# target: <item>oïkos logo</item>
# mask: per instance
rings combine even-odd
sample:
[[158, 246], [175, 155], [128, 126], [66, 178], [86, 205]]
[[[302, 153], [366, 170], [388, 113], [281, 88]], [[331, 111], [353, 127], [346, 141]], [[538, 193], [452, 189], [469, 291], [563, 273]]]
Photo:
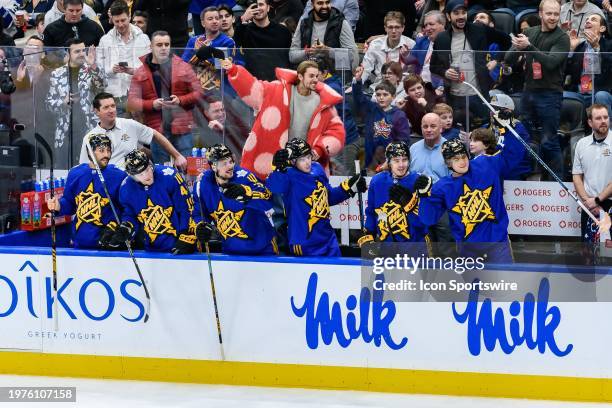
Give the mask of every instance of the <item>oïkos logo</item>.
[[[387, 346], [394, 350], [402, 349], [407, 344], [408, 339], [403, 337], [398, 344], [393, 340], [390, 330], [390, 326], [396, 314], [395, 304], [389, 300], [382, 302], [383, 291], [374, 291], [373, 299], [368, 288], [362, 288], [359, 301], [359, 313], [354, 312], [357, 308], [358, 302], [356, 296], [352, 295], [347, 297], [345, 304], [348, 311], [344, 319], [341, 304], [334, 301], [330, 308], [330, 301], [329, 294], [323, 291], [317, 303], [317, 290], [318, 274], [313, 272], [310, 276], [303, 305], [299, 308], [295, 304], [293, 295], [290, 300], [293, 313], [298, 317], [306, 317], [306, 341], [309, 348], [317, 350], [319, 342], [319, 331], [324, 344], [329, 345], [335, 336], [340, 346], [344, 348], [348, 347], [352, 341], [361, 337], [366, 344], [373, 341], [377, 348], [381, 346], [383, 339]], [[370, 323], [370, 307], [372, 315]], [[346, 333], [342, 327], [347, 327]]]
[[[128, 287], [132, 285], [140, 288], [142, 284], [138, 280], [128, 279], [121, 282], [118, 288], [114, 288], [105, 280], [98, 278], [90, 278], [81, 283], [71, 277], [62, 282], [57, 291], [58, 313], [64, 313], [72, 319], [78, 319], [74, 311], [81, 312], [86, 317], [95, 321], [103, 321], [110, 317], [115, 310], [119, 299], [124, 299], [137, 307], [138, 311], [136, 317], [130, 317], [120, 314], [122, 318], [130, 322], [136, 322], [143, 318], [145, 309], [141, 301], [128, 292]], [[16, 279], [0, 274], [0, 291], [4, 285], [10, 294], [8, 300], [8, 305], [5, 309], [0, 306], [0, 318], [9, 316], [14, 313], [20, 303], [26, 302], [28, 311], [31, 316], [38, 318], [34, 305], [42, 303], [47, 318], [53, 318], [53, 304], [55, 300], [53, 294], [52, 278], [47, 276], [44, 280], [44, 290], [42, 295], [44, 298], [42, 302], [35, 298], [33, 288], [36, 282], [33, 276], [25, 276], [25, 300], [23, 290], [17, 290], [22, 284]], [[106, 311], [96, 314], [92, 312], [91, 296], [87, 294], [96, 287], [101, 288], [106, 295], [107, 301]], [[68, 300], [63, 297], [63, 293], [69, 286], [78, 292], [78, 303], [74, 303], [75, 297]], [[27, 267], [31, 268], [33, 272], [39, 272], [30, 261], [26, 261], [18, 272], [22, 272]], [[6, 298], [3, 298], [3, 305]]]
[[[463, 313], [458, 313], [455, 302], [452, 306], [453, 314], [457, 322], [462, 324], [467, 322], [467, 333], [468, 347], [471, 354], [475, 356], [479, 355], [481, 351], [481, 337], [485, 347], [489, 351], [493, 351], [498, 343], [504, 354], [511, 354], [515, 348], [524, 344], [531, 350], [537, 348], [541, 355], [545, 353], [547, 346], [554, 355], [560, 357], [568, 355], [573, 350], [573, 345], [569, 343], [563, 351], [556, 345], [555, 333], [561, 321], [561, 312], [557, 306], [548, 307], [548, 302], [550, 286], [548, 279], [543, 278], [538, 289], [538, 300], [536, 301], [531, 293], [526, 293], [522, 306], [519, 301], [513, 301], [509, 307], [510, 318], [508, 323], [510, 340], [507, 335], [505, 311], [498, 307], [493, 315], [491, 299], [485, 299], [478, 313], [478, 289], [472, 290], [469, 295], [469, 301]], [[537, 309], [535, 313], [535, 328], [534, 325], [534, 309], [537, 303]], [[522, 325], [519, 316], [522, 312]], [[534, 330], [536, 334], [534, 339]]]

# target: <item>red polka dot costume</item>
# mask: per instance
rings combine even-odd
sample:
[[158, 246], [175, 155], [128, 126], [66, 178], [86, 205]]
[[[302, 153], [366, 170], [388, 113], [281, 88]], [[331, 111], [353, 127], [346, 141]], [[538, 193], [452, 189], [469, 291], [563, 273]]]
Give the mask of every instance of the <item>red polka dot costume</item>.
[[[276, 81], [271, 82], [259, 80], [253, 76], [244, 68], [234, 64], [228, 71], [228, 80], [244, 102], [255, 110], [256, 116], [255, 122], [243, 148], [241, 166], [253, 172], [263, 181], [272, 170], [272, 157], [277, 150], [284, 148], [287, 141], [290, 123], [290, 108], [291, 86], [297, 82], [297, 71], [276, 68]], [[320, 103], [313, 114], [307, 136], [307, 141], [319, 156], [318, 162], [329, 172], [329, 159], [340, 153], [344, 145], [345, 137], [345, 130], [341, 119], [338, 115], [334, 106], [342, 101], [342, 97], [330, 87], [320, 81], [315, 90], [320, 96]]]

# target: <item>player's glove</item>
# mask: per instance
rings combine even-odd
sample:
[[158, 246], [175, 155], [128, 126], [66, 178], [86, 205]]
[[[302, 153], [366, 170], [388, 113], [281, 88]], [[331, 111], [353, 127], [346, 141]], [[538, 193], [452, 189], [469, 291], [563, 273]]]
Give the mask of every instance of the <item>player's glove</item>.
[[102, 231], [99, 238], [98, 242], [98, 246], [103, 249], [108, 248], [109, 248], [109, 244], [115, 232], [117, 227], [117, 223], [114, 221], [110, 221], [107, 225]]
[[350, 197], [354, 197], [356, 193], [363, 193], [367, 191], [367, 184], [365, 178], [360, 174], [358, 174], [353, 176], [349, 179], [344, 180], [341, 185], [344, 191], [348, 193]]
[[125, 245], [125, 242], [131, 240], [134, 229], [134, 227], [129, 221], [124, 221], [117, 227], [108, 245], [111, 248], [115, 249], [119, 248], [123, 245]]
[[506, 127], [510, 125], [511, 123], [510, 118], [505, 118], [504, 114], [500, 115], [500, 112], [497, 112], [497, 113], [493, 115], [493, 119], [497, 126], [500, 127]]
[[205, 243], [209, 242], [214, 232], [215, 228], [212, 224], [205, 222], [201, 222], [197, 224], [195, 232], [197, 239], [200, 243]]
[[408, 206], [411, 201], [413, 194], [409, 189], [399, 184], [394, 184], [389, 190], [389, 195], [390, 199], [400, 205], [404, 210], [404, 211], [408, 211]]
[[417, 193], [420, 197], [428, 196], [431, 190], [432, 186], [432, 178], [428, 176], [424, 175], [419, 175], [416, 180], [414, 186], [415, 189]]
[[287, 167], [291, 166], [290, 165], [289, 160], [289, 151], [286, 149], [281, 149], [277, 151], [276, 152], [273, 157], [272, 163], [275, 169], [281, 171], [285, 171]]
[[252, 191], [250, 187], [242, 184], [234, 183], [229, 183], [224, 186], [223, 193], [227, 198], [233, 199], [240, 202], [244, 204], [248, 202], [248, 201], [252, 199]]
[[368, 243], [376, 241], [375, 240], [374, 236], [371, 232], [367, 231], [364, 235], [359, 238], [357, 242], [360, 248], [364, 245]]
[[194, 252], [195, 248], [196, 236], [186, 231], [180, 233], [171, 251], [172, 254], [175, 255], [190, 254]]

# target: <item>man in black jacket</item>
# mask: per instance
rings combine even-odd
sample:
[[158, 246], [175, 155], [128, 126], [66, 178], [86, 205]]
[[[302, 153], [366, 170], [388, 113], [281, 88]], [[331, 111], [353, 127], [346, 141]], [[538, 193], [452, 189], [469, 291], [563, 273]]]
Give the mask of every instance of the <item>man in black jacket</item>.
[[445, 11], [447, 18], [450, 23], [450, 28], [438, 35], [434, 44], [430, 67], [432, 73], [445, 78], [445, 91], [447, 99], [454, 110], [456, 119], [464, 118], [467, 98], [469, 102], [469, 110], [473, 117], [472, 128], [481, 126], [488, 121], [489, 116], [488, 111], [474, 91], [462, 82], [467, 82], [479, 89], [481, 94], [487, 95], [493, 83], [487, 68], [486, 55], [491, 44], [496, 43], [500, 46], [500, 55], [511, 46], [511, 40], [508, 34], [484, 25], [467, 23], [467, 9], [463, 0], [451, 0], [446, 4]]
[[48, 47], [63, 47], [70, 38], [79, 38], [84, 42], [86, 47], [93, 45], [97, 46], [100, 39], [104, 34], [102, 27], [97, 23], [83, 15], [83, 0], [64, 0], [63, 4], [65, 9], [64, 17], [52, 23], [45, 28], [44, 35], [44, 44]]
[[331, 0], [311, 0], [313, 8], [307, 17], [302, 20], [293, 36], [289, 56], [291, 63], [298, 64], [307, 59], [319, 56], [335, 58], [334, 49], [342, 48], [349, 50], [349, 57], [352, 69], [356, 68], [359, 62], [359, 58], [351, 26], [339, 10], [331, 6]]
[[188, 15], [188, 11], [191, 0], [139, 0], [134, 9], [148, 12], [149, 17], [147, 27], [147, 33], [149, 36], [156, 31], [164, 31], [168, 32], [172, 40], [173, 52], [179, 56], [183, 53], [183, 49], [187, 43], [188, 39], [188, 27], [187, 23]]
[[275, 68], [289, 68], [289, 48], [291, 44], [291, 34], [287, 28], [270, 20], [269, 15], [271, 0], [257, 0], [257, 2], [249, 6], [234, 29], [234, 39], [237, 45], [243, 49], [246, 68], [257, 78], [270, 81], [276, 80]]

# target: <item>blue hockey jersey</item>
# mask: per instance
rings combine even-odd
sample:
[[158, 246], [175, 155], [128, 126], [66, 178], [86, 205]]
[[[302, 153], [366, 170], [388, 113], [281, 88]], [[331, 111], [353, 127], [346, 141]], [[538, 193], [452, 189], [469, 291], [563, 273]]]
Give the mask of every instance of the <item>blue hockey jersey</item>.
[[234, 175], [228, 182], [246, 185], [253, 191], [253, 198], [244, 204], [236, 200], [225, 197], [216, 181], [213, 170], [208, 170], [203, 173], [200, 181], [195, 184], [193, 193], [195, 201], [194, 219], [197, 223], [202, 221], [202, 212], [206, 222], [214, 222], [222, 238], [222, 249], [224, 253], [244, 255], [271, 255], [278, 254], [274, 228], [271, 220], [272, 208], [271, 195], [268, 189], [251, 172], [236, 165], [234, 169]]
[[[110, 204], [96, 170], [89, 167], [89, 164], [81, 164], [69, 170], [63, 195], [60, 199], [60, 210], [58, 215], [74, 215], [72, 226], [72, 240], [76, 248], [97, 248], [100, 234], [106, 225], [115, 220]], [[120, 214], [122, 208], [119, 204], [119, 189], [126, 175], [123, 171], [113, 165], [108, 165], [102, 172], [113, 203]]]
[[349, 198], [349, 187], [346, 179], [339, 187], [331, 187], [324, 169], [319, 163], [313, 162], [310, 173], [305, 173], [291, 166], [283, 172], [277, 170], [271, 173], [266, 182], [267, 187], [273, 192], [281, 195], [284, 203], [288, 224], [288, 239], [292, 254], [298, 256], [341, 256], [336, 236], [330, 222], [330, 207], [339, 203]]
[[194, 225], [191, 215], [193, 208], [193, 199], [190, 194], [181, 175], [173, 168], [160, 165], [154, 165], [154, 183], [149, 186], [142, 185], [130, 177], [126, 178], [120, 189], [120, 201], [124, 209], [122, 220], [131, 222], [134, 226], [136, 231], [142, 229], [144, 236], [145, 251], [168, 251], [173, 248], [180, 233], [193, 232]]
[[498, 154], [490, 156], [485, 155], [471, 161], [468, 172], [458, 177], [448, 176], [442, 178], [434, 184], [430, 196], [421, 200], [419, 215], [422, 222], [428, 226], [436, 223], [444, 211], [448, 211], [452, 236], [459, 242], [506, 242], [508, 238], [508, 217], [503, 199], [502, 175], [512, 170], [523, 157], [524, 149], [522, 145], [514, 136], [506, 138], [504, 149]]
[[[525, 149], [522, 155], [518, 161], [517, 165], [512, 168], [505, 171], [502, 175], [504, 180], [524, 180], [532, 171], [533, 167], [531, 157]], [[514, 138], [514, 135], [510, 134], [504, 127], [498, 126], [492, 126], [491, 128], [497, 137], [498, 143], [498, 149], [503, 149], [506, 138]], [[526, 128], [519, 120], [513, 120], [512, 126], [520, 137], [526, 142], [530, 144], [531, 138]]]
[[394, 179], [389, 171], [378, 173], [372, 178], [369, 186], [367, 206], [365, 212], [365, 229], [374, 235], [377, 241], [386, 242], [424, 242], [427, 234], [427, 227], [419, 220], [419, 199], [416, 193], [413, 193], [408, 212], [389, 198], [389, 190], [396, 182], [414, 192], [414, 182], [420, 174], [416, 173], [409, 173], [401, 179]]

